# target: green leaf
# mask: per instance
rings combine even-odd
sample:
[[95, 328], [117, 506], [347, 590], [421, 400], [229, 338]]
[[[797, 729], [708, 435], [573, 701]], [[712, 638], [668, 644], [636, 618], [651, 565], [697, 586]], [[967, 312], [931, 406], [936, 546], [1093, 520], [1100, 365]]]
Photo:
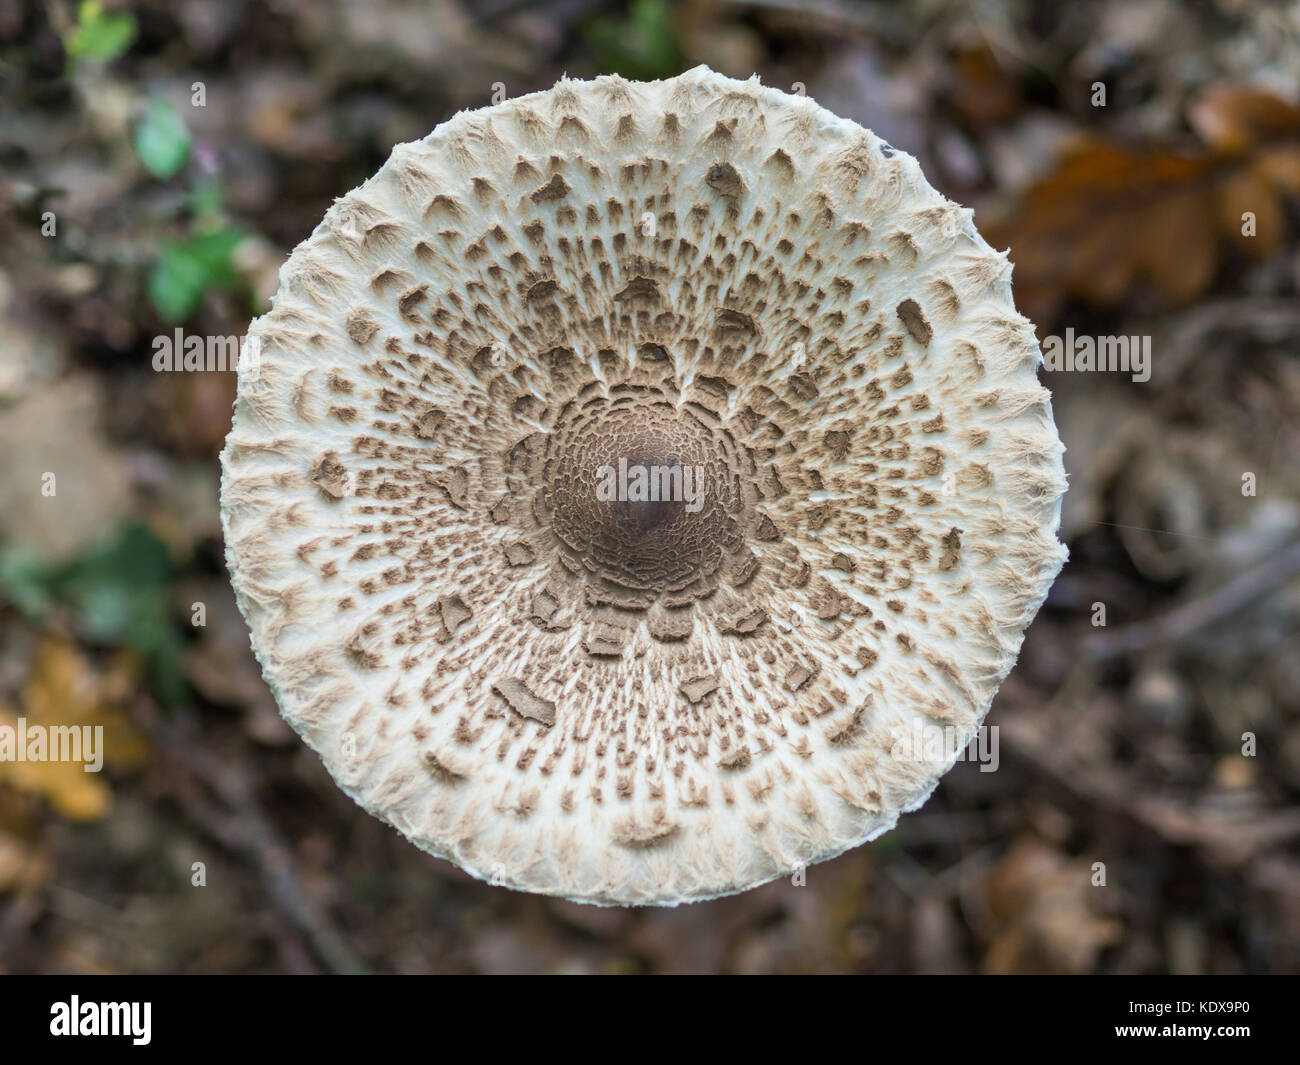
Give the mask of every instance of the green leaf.
[[163, 179], [173, 176], [184, 166], [190, 152], [191, 138], [184, 121], [174, 106], [166, 100], [156, 99], [151, 102], [135, 132], [134, 143], [137, 154], [148, 171], [157, 178]]
[[165, 590], [171, 574], [171, 564], [166, 547], [145, 525], [129, 524], [79, 557], [69, 566], [60, 583], [64, 596], [77, 611], [82, 631], [92, 640], [103, 642], [152, 643], [150, 639], [140, 640], [134, 638], [153, 630], [154, 617], [165, 604]]
[[150, 272], [147, 284], [149, 298], [159, 315], [169, 323], [179, 322], [189, 317], [197, 308], [206, 289], [206, 277], [200, 264], [188, 253], [183, 245], [165, 243], [159, 259]]
[[58, 596], [76, 611], [79, 633], [90, 642], [131, 647], [140, 653], [155, 692], [169, 704], [178, 703], [184, 696], [183, 665], [184, 648], [172, 614], [171, 595], [173, 568], [167, 547], [146, 525], [130, 522], [67, 565], [57, 580]]
[[231, 255], [244, 236], [234, 228], [224, 228], [183, 242], [164, 242], [158, 261], [151, 270], [147, 284], [149, 298], [160, 316], [169, 323], [182, 321], [195, 311], [209, 288], [230, 288], [237, 282], [237, 275], [231, 262]]
[[164, 701], [173, 705], [183, 700], [185, 693], [183, 670], [184, 645], [172, 611], [173, 566], [166, 545], [144, 524], [128, 523], [69, 562], [54, 564], [40, 562], [31, 551], [14, 547], [0, 552], [0, 593], [35, 620], [42, 621], [54, 605], [60, 604], [74, 612], [78, 634], [92, 643], [135, 648], [146, 665], [153, 688]]
[[173, 568], [168, 548], [145, 524], [131, 523], [78, 559], [68, 574], [65, 595], [77, 611], [80, 629], [90, 640], [132, 647], [142, 655], [154, 690], [167, 703], [174, 704], [184, 699], [183, 662], [184, 648], [172, 616], [171, 595]]
[[197, 183], [190, 196], [189, 206], [192, 213], [197, 219], [214, 218], [219, 217], [224, 207], [224, 195], [219, 181], [213, 180], [207, 180]]
[[79, 7], [77, 24], [65, 41], [65, 48], [69, 56], [75, 59], [85, 58], [110, 61], [122, 55], [132, 44], [137, 34], [137, 21], [131, 13], [111, 14], [105, 13], [99, 0], [85, 0]]
[[44, 617], [53, 603], [52, 590], [53, 575], [49, 566], [40, 560], [35, 552], [23, 546], [13, 545], [0, 551], [0, 594], [25, 615], [38, 620]]
[[601, 15], [589, 21], [582, 30], [601, 73], [615, 73], [634, 80], [653, 80], [675, 74], [681, 67], [683, 55], [672, 19], [672, 6], [669, 0], [634, 0], [626, 20], [609, 15]]

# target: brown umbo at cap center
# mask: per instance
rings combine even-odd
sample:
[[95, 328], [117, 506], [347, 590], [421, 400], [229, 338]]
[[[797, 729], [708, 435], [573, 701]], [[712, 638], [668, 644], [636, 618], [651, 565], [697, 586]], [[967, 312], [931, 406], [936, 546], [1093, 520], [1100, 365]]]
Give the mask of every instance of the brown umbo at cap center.
[[740, 538], [743, 497], [736, 472], [730, 465], [736, 451], [690, 412], [679, 410], [654, 390], [618, 396], [612, 404], [600, 399], [561, 421], [549, 438], [541, 475], [544, 485], [539, 501], [564, 549], [595, 578], [634, 591], [674, 592], [717, 572], [726, 549]]
[[[912, 737], [975, 733], [1065, 555], [1055, 536], [1065, 475], [1033, 330], [1011, 302], [1010, 264], [977, 235], [970, 212], [936, 194], [911, 158], [807, 99], [696, 69], [666, 82], [561, 81], [554, 89], [453, 118], [420, 143], [401, 145], [372, 180], [338, 201], [285, 265], [274, 309], [249, 329], [262, 343], [260, 365], [241, 371], [234, 423], [223, 457], [222, 513], [232, 580], [265, 673], [283, 712], [348, 794], [421, 847], [497, 884], [606, 904], [674, 904], [743, 890], [877, 837], [927, 798], [950, 763], [951, 743], [911, 744]], [[655, 502], [609, 488], [609, 470], [659, 467], [703, 472], [697, 496]]]

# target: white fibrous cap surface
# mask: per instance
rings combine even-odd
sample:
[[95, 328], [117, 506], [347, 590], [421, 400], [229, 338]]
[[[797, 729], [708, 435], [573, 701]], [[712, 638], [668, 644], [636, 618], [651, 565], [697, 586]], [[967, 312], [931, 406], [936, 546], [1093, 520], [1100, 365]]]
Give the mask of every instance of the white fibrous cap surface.
[[[550, 90], [453, 117], [420, 142], [400, 145], [373, 179], [339, 200], [285, 264], [273, 309], [249, 328], [257, 358], [241, 367], [233, 428], [223, 454], [222, 509], [229, 567], [257, 656], [284, 715], [352, 798], [424, 849], [496, 884], [602, 904], [673, 904], [741, 891], [876, 838], [926, 799], [955, 758], [951, 744], [916, 744], [916, 736], [974, 736], [1066, 554], [1055, 535], [1065, 475], [1032, 325], [1013, 308], [1010, 264], [975, 232], [971, 213], [935, 192], [910, 156], [804, 98], [697, 69], [663, 82], [563, 81]], [[648, 471], [662, 498], [637, 496], [636, 468]]]

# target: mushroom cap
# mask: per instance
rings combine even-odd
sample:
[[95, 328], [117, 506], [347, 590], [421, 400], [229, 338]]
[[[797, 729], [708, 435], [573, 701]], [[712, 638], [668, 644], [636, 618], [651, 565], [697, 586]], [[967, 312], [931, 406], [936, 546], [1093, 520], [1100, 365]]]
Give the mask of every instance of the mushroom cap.
[[[422, 848], [496, 884], [601, 904], [673, 904], [739, 892], [878, 837], [925, 800], [979, 726], [1066, 554], [1055, 535], [1065, 475], [1032, 325], [1013, 309], [1009, 263], [976, 233], [970, 212], [937, 194], [911, 157], [807, 99], [698, 68], [663, 82], [576, 81], [452, 118], [419, 142], [398, 146], [374, 178], [338, 201], [283, 266], [273, 309], [249, 327], [257, 359], [241, 366], [233, 427], [223, 453], [222, 506], [229, 570], [265, 676], [284, 714], [350, 796]], [[663, 494], [657, 503], [630, 486], [640, 467]]]

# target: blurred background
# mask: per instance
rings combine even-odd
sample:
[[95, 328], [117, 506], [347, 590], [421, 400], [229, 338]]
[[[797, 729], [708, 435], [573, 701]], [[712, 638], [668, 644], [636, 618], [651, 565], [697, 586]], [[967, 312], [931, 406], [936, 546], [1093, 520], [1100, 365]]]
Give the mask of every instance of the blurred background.
[[[1300, 108], [1300, 8], [1294, 3], [1144, 0], [1060, 5], [999, 0], [858, 3], [847, 0], [165, 0], [0, 2], [0, 722], [103, 725], [106, 767], [0, 761], [0, 972], [1300, 972]], [[667, 77], [699, 63], [814, 98], [916, 156], [937, 189], [977, 209], [976, 222], [994, 246], [1011, 248], [1018, 304], [1041, 334], [1150, 336], [1151, 375], [1045, 372], [1068, 453], [1062, 535], [1072, 553], [987, 721], [1000, 730], [997, 772], [959, 762], [926, 806], [878, 842], [743, 896], [666, 911], [592, 908], [491, 888], [420, 852], [351, 803], [279, 717], [254, 660], [223, 569], [216, 458], [230, 423], [234, 373], [154, 373], [155, 336], [241, 334], [274, 291], [277, 267], [333, 202], [380, 167], [394, 144], [419, 138], [455, 112], [550, 86], [560, 76]]]

